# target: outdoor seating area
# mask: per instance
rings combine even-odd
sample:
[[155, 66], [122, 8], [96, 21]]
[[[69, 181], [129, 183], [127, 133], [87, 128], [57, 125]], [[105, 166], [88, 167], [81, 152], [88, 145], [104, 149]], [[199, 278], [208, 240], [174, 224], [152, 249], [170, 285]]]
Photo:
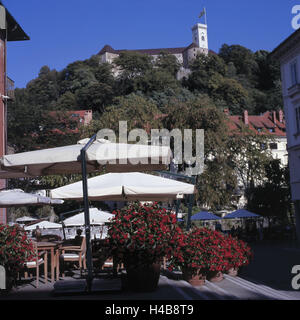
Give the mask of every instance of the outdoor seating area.
[[[23, 263], [19, 262], [19, 279], [28, 281], [28, 269], [34, 274], [35, 288], [38, 288], [41, 281], [52, 284], [55, 291], [77, 291], [75, 281], [85, 280], [84, 292], [92, 293], [94, 279], [117, 279], [121, 285], [119, 289], [137, 292], [151, 292], [157, 289], [161, 272], [180, 272], [181, 278], [194, 286], [203, 286], [206, 280], [213, 282], [223, 281], [226, 274], [236, 276], [239, 269], [251, 262], [251, 249], [246, 243], [234, 236], [222, 231], [221, 222], [230, 220], [241, 221], [260, 219], [260, 216], [244, 210], [239, 210], [222, 218], [206, 211], [192, 215], [192, 206], [196, 190], [194, 178], [188, 176], [163, 171], [163, 178], [158, 174], [148, 174], [137, 172], [122, 172], [133, 170], [131, 166], [110, 166], [118, 172], [100, 175], [87, 179], [87, 172], [97, 172], [99, 161], [107, 156], [108, 148], [116, 147], [120, 158], [128, 151], [129, 146], [113, 144], [106, 140], [94, 138], [80, 141], [77, 145], [67, 146], [68, 156], [64, 147], [4, 156], [2, 160], [2, 166], [12, 172], [22, 167], [33, 174], [79, 173], [78, 158], [79, 150], [83, 159], [90, 159], [82, 163], [82, 181], [60, 187], [50, 191], [50, 201], [83, 201], [84, 209], [62, 214], [58, 223], [41, 220], [29, 222], [21, 230], [17, 224], [7, 231], [12, 234], [18, 234], [22, 243], [28, 243], [28, 250]], [[100, 201], [124, 201], [125, 206], [111, 212], [103, 211], [89, 206], [89, 200]], [[188, 206], [188, 214], [178, 222], [179, 203], [182, 199]], [[139, 165], [139, 170], [151, 171], [162, 168], [161, 162], [155, 164]], [[141, 160], [149, 153], [147, 146], [134, 146]], [[200, 222], [215, 223], [215, 229], [197, 227], [192, 224]], [[170, 157], [170, 149], [158, 149], [161, 155], [159, 159]], [[173, 210], [164, 208], [163, 203], [173, 205]], [[54, 233], [41, 234], [44, 230], [53, 230]], [[52, 154], [58, 154], [54, 162]], [[77, 277], [69, 280], [73, 273]], [[30, 234], [28, 239], [24, 232]], [[60, 230], [58, 235], [54, 230]]]

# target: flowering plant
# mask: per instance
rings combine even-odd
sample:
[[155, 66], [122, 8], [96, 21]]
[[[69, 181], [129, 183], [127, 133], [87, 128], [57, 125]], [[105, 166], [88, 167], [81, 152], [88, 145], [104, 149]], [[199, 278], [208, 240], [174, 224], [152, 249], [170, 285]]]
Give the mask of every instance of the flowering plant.
[[251, 258], [252, 258], [253, 254], [250, 247], [243, 241], [233, 237], [229, 235], [229, 236], [226, 237], [227, 249], [227, 253], [226, 257], [228, 262], [228, 269], [232, 268], [236, 269], [242, 266], [245, 266], [249, 264]]
[[202, 273], [206, 273], [209, 271], [221, 271], [225, 268], [226, 264], [224, 257], [225, 242], [224, 236], [220, 232], [214, 231], [204, 228], [198, 228], [196, 227], [185, 233], [182, 244], [174, 254], [170, 261], [171, 263], [171, 267], [178, 266], [184, 269], [190, 269], [195, 275], [200, 268]]
[[230, 236], [228, 237], [219, 232], [210, 230], [206, 228], [198, 228], [196, 227], [188, 232], [185, 232], [183, 238], [178, 247], [178, 250], [174, 252], [170, 260], [170, 268], [177, 267], [191, 270], [193, 274], [197, 274], [200, 269], [202, 274], [206, 274], [209, 272], [224, 272], [234, 267], [239, 267], [248, 263], [251, 256], [251, 249], [242, 241], [235, 239]]
[[181, 230], [177, 225], [177, 221], [176, 216], [165, 209], [160, 208], [156, 202], [152, 205], [146, 204], [133, 203], [126, 208], [114, 211], [115, 216], [113, 219], [108, 231], [109, 238], [108, 239], [112, 249], [121, 259], [132, 258], [139, 264], [143, 264], [147, 265], [161, 261], [164, 256], [170, 257], [176, 249], [178, 243], [180, 246], [184, 235]]
[[7, 277], [11, 279], [16, 279], [17, 273], [24, 267], [24, 263], [33, 259], [34, 255], [34, 249], [32, 244], [27, 237], [26, 233], [18, 226], [11, 226], [0, 224], [0, 264], [6, 269]]

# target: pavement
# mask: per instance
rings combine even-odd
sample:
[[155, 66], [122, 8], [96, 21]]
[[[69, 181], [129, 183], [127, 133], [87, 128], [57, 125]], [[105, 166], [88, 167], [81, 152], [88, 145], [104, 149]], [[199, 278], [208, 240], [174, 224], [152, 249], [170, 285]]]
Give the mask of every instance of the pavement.
[[171, 273], [166, 271], [162, 271], [157, 291], [145, 293], [138, 293], [127, 291], [122, 288], [121, 277], [115, 278], [108, 276], [101, 275], [93, 281], [93, 291], [90, 295], [84, 292], [85, 286], [85, 280], [80, 277], [78, 272], [57, 281], [54, 285], [49, 282], [45, 283], [42, 277], [38, 288], [35, 287], [35, 280], [20, 284], [19, 286], [8, 293], [0, 295], [0, 300], [112, 300], [205, 300], [300, 300], [300, 290], [293, 290], [291, 282], [294, 275], [291, 272], [294, 265], [300, 265], [300, 249], [293, 244], [285, 243], [262, 243], [251, 245], [254, 252], [254, 258], [250, 265], [242, 269], [238, 277], [225, 276], [224, 280], [218, 283], [214, 283], [207, 281], [204, 286], [198, 287], [194, 287], [185, 281], [181, 280], [180, 274]]

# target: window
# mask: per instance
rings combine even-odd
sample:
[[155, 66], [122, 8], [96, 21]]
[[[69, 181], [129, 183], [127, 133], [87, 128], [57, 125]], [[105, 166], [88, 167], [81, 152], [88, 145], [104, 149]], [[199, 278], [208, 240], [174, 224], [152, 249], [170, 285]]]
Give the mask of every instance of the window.
[[292, 63], [291, 62], [290, 68], [291, 66], [291, 82], [292, 86], [296, 85], [298, 83], [297, 70], [297, 63], [296, 61]]
[[300, 133], [300, 107], [297, 107], [295, 110], [296, 114], [296, 118], [295, 116], [296, 122], [296, 128], [297, 132], [295, 133]]
[[275, 131], [275, 129], [273, 128], [269, 128], [269, 132], [272, 133], [276, 132]]
[[277, 150], [278, 148], [278, 144], [276, 143], [271, 143], [270, 145], [270, 149], [273, 150]]

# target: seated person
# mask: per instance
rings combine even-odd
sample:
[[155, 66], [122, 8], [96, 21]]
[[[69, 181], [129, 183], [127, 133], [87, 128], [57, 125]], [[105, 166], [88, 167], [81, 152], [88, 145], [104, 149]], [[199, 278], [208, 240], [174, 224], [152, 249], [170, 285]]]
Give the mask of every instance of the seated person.
[[82, 231], [81, 229], [77, 229], [76, 234], [77, 232], [77, 234], [74, 239], [73, 244], [77, 246], [77, 245], [80, 246], [81, 246], [82, 241], [83, 237], [82, 235], [81, 237]]

